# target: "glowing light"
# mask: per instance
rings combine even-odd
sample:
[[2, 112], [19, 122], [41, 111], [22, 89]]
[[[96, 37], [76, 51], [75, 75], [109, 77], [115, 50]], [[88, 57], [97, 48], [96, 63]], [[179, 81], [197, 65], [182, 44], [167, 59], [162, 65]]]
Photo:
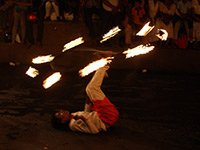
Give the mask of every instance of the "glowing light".
[[53, 74], [43, 81], [43, 87], [46, 89], [50, 87], [54, 84], [59, 81], [62, 75], [61, 76], [60, 72], [57, 72]]
[[129, 49], [123, 52], [123, 54], [126, 54], [126, 58], [130, 58], [138, 55], [145, 54], [151, 51], [156, 47], [154, 46], [153, 46], [145, 45], [147, 46], [141, 45], [138, 46], [132, 49]]
[[28, 70], [26, 72], [27, 75], [33, 78], [35, 78], [38, 74], [39, 76], [39, 71], [36, 69], [30, 66]]
[[32, 59], [32, 62], [35, 64], [39, 64], [44, 63], [51, 62], [55, 57], [51, 55], [47, 55], [45, 56], [39, 56], [35, 58]]
[[168, 37], [168, 32], [166, 30], [162, 29], [157, 29], [157, 31], [156, 36], [160, 39], [166, 41]]
[[149, 22], [147, 23], [143, 26], [143, 28], [135, 35], [140, 36], [145, 36], [156, 26], [149, 26], [150, 22]]
[[62, 52], [66, 52], [65, 51], [77, 46], [83, 43], [84, 43], [84, 41], [82, 37], [80, 37], [64, 45], [64, 50], [63, 48]]
[[112, 60], [110, 60], [115, 58], [113, 57], [106, 57], [108, 58], [103, 58], [99, 60], [93, 62], [89, 64], [85, 67], [79, 71], [80, 76], [82, 77], [86, 76], [94, 71], [95, 71], [100, 68], [105, 66], [107, 64], [112, 62]]
[[115, 27], [108, 32], [109, 33], [104, 34], [103, 38], [100, 42], [100, 43], [104, 43], [103, 42], [108, 40], [109, 39], [113, 37], [117, 34], [119, 34], [117, 33], [121, 31], [122, 30], [118, 27], [119, 26]]

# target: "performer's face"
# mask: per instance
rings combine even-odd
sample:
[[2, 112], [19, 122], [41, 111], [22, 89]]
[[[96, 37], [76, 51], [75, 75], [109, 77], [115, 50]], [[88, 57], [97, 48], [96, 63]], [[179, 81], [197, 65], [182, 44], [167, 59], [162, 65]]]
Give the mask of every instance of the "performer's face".
[[60, 110], [60, 111], [55, 114], [55, 115], [57, 118], [61, 118], [61, 122], [64, 123], [68, 122], [70, 120], [71, 116], [70, 112], [66, 110]]

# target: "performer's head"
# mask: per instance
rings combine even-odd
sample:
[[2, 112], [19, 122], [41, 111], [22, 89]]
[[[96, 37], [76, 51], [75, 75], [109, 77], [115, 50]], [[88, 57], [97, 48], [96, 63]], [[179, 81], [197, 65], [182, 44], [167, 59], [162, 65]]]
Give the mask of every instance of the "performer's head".
[[52, 115], [52, 119], [51, 120], [53, 127], [57, 129], [66, 130], [68, 127], [69, 122], [71, 118], [71, 113], [69, 111], [65, 110], [59, 110], [61, 111], [57, 112], [56, 113]]

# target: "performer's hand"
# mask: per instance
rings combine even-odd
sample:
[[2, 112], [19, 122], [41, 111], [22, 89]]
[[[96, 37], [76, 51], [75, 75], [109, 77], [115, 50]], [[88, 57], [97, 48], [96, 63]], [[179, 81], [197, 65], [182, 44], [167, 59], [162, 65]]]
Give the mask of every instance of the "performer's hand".
[[87, 120], [84, 116], [80, 115], [76, 115], [72, 118], [76, 120], [81, 119], [84, 121]]

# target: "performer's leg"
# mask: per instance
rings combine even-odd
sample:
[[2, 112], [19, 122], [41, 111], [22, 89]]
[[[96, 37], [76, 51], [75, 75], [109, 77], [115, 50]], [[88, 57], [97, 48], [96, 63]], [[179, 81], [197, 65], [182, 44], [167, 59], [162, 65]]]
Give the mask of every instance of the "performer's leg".
[[88, 96], [91, 101], [94, 100], [103, 100], [105, 97], [105, 95], [101, 89], [101, 87], [106, 71], [109, 67], [103, 67], [99, 69], [98, 69], [95, 73], [93, 77], [89, 83], [86, 88], [86, 92]]

